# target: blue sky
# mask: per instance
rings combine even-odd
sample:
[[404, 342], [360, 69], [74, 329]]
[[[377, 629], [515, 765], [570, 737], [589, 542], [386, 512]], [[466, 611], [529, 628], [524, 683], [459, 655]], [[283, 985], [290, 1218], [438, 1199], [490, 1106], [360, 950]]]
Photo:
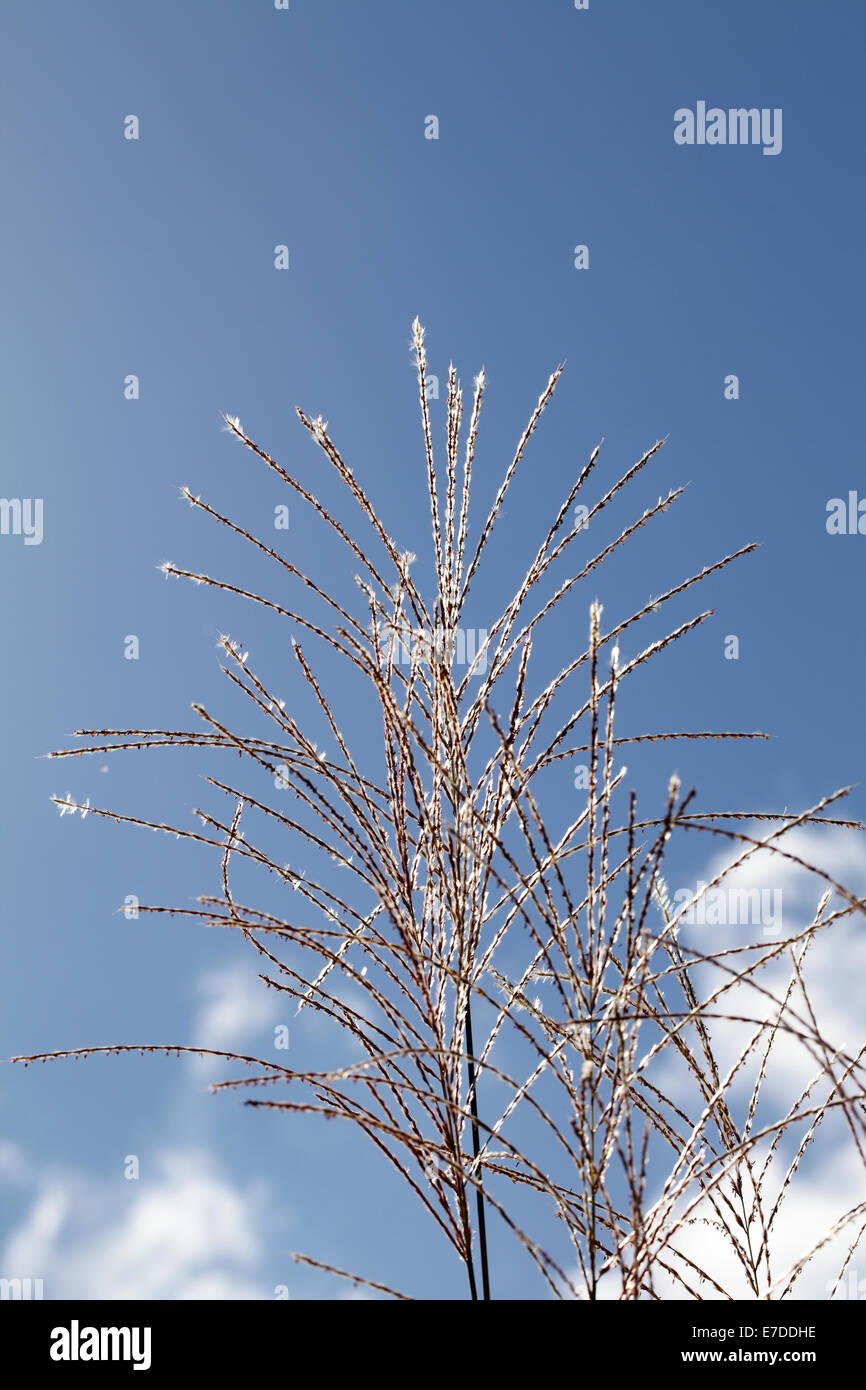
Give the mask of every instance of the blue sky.
[[[762, 547], [679, 604], [680, 619], [711, 605], [716, 615], [623, 699], [623, 719], [643, 728], [766, 729], [767, 744], [647, 749], [633, 767], [638, 790], [658, 799], [674, 766], [708, 807], [799, 808], [863, 776], [863, 537], [826, 534], [827, 500], [866, 490], [862, 456], [863, 287], [862, 66], [866, 14], [847, 0], [694, 5], [693, 0], [494, 3], [296, 0], [282, 13], [266, 0], [48, 4], [9, 0], [3, 8], [0, 149], [3, 183], [2, 496], [44, 499], [43, 543], [1, 535], [4, 741], [2, 1054], [114, 1041], [188, 1041], [224, 1024], [251, 1045], [284, 1018], [243, 983], [255, 971], [234, 942], [183, 923], [117, 916], [125, 895], [180, 904], [216, 887], [217, 864], [204, 854], [136, 829], [56, 814], [52, 792], [183, 825], [203, 797], [201, 759], [158, 752], [61, 764], [37, 760], [80, 727], [185, 727], [193, 699], [215, 708], [223, 697], [215, 646], [219, 631], [278, 650], [288, 634], [227, 596], [164, 580], [163, 560], [252, 583], [264, 569], [176, 497], [182, 484], [258, 531], [289, 500], [288, 555], [311, 572], [339, 559], [274, 479], [220, 430], [219, 412], [237, 413], [252, 437], [328, 499], [336, 496], [293, 409], [322, 415], [395, 536], [423, 559], [429, 531], [408, 332], [416, 313], [427, 327], [430, 368], [444, 381], [452, 357], [466, 385], [483, 362], [490, 382], [477, 473], [483, 508], [552, 368], [567, 358], [566, 371], [509, 499], [477, 601], [517, 579], [578, 467], [603, 435], [602, 476], [609, 484], [661, 435], [669, 440], [610, 523], [623, 523], [673, 485], [689, 484], [682, 500], [576, 598], [538, 668], [553, 672], [582, 647], [592, 597], [619, 615], [747, 541]], [[454, 1262], [358, 1140], [211, 1097], [198, 1064], [102, 1059], [1, 1073], [0, 1232], [9, 1258], [42, 1259], [58, 1293], [123, 1289], [267, 1297], [281, 1283], [296, 1297], [335, 1296], [325, 1277], [290, 1265], [292, 1247], [436, 1297], [462, 1285]], [[119, 1232], [137, 1230], [147, 1175], [168, 1222], [178, 1200], [221, 1239], [146, 1277], [111, 1263]], [[674, 111], [698, 103], [783, 109], [784, 148], [675, 146]], [[501, 1291], [530, 1297], [532, 1273], [518, 1264], [503, 1271]], [[88, 1211], [107, 1213], [104, 1235], [74, 1225]], [[128, 1154], [141, 1156], [141, 1182], [123, 1180]], [[723, 659], [726, 635], [740, 637], [739, 661]], [[122, 138], [126, 115], [140, 117], [140, 139]], [[140, 660], [123, 659], [126, 635], [139, 636]], [[140, 377], [140, 400], [124, 399], [126, 375]], [[289, 246], [290, 269], [274, 269], [276, 245]], [[727, 375], [739, 377], [740, 399], [724, 399]], [[589, 269], [573, 268], [578, 244], [589, 246]], [[424, 139], [427, 115], [439, 117], [439, 139]], [[848, 802], [852, 816], [866, 813], [859, 787]], [[575, 795], [563, 764], [561, 805]]]

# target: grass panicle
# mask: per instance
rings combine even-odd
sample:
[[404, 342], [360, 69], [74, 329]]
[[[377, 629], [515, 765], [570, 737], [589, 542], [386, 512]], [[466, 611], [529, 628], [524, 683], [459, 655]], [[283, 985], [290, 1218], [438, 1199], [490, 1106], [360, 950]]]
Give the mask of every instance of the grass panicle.
[[[278, 661], [221, 638], [222, 672], [250, 713], [244, 727], [197, 703], [195, 729], [81, 729], [85, 743], [51, 757], [171, 747], [237, 755], [248, 772], [207, 778], [229, 809], [199, 809], [197, 831], [56, 797], [59, 807], [165, 832], [218, 851], [221, 891], [190, 908], [153, 905], [139, 909], [240, 932], [266, 985], [329, 1022], [334, 1044], [316, 1071], [231, 1052], [209, 1053], [246, 1068], [215, 1087], [245, 1091], [248, 1106], [343, 1120], [362, 1131], [404, 1181], [461, 1264], [472, 1299], [497, 1295], [496, 1250], [513, 1237], [553, 1298], [594, 1298], [612, 1284], [621, 1298], [733, 1296], [731, 1278], [688, 1240], [695, 1222], [708, 1224], [728, 1249], [749, 1297], [787, 1297], [822, 1244], [841, 1237], [846, 1271], [866, 1225], [866, 1202], [853, 1206], [792, 1265], [778, 1266], [775, 1241], [786, 1196], [819, 1126], [838, 1117], [856, 1156], [865, 1160], [863, 1054], [840, 1050], [821, 1032], [807, 985], [806, 960], [812, 941], [865, 903], [791, 848], [790, 832], [810, 826], [858, 827], [826, 812], [844, 791], [802, 812], [703, 811], [673, 777], [662, 806], [641, 817], [619, 759], [630, 744], [762, 739], [760, 731], [660, 730], [618, 733], [615, 715], [623, 683], [710, 618], [709, 608], [641, 643], [638, 625], [755, 548], [751, 543], [714, 561], [610, 626], [592, 596], [583, 650], [538, 689], [531, 656], [552, 617], [640, 527], [653, 527], [683, 492], [677, 487], [628, 519], [612, 542], [574, 564], [570, 547], [586, 530], [568, 522], [600, 468], [598, 446], [569, 487], [526, 572], [469, 648], [470, 597], [507, 495], [557, 387], [562, 366], [549, 377], [474, 540], [470, 504], [477, 490], [476, 447], [487, 384], [483, 370], [476, 378], [465, 432], [462, 388], [453, 365], [448, 372], [444, 461], [434, 448], [423, 328], [412, 326], [432, 539], [433, 585], [412, 577], [413, 556], [394, 540], [321, 419], [298, 417], [354, 505], [358, 524], [350, 528], [226, 415], [225, 430], [277, 476], [342, 546], [357, 586], [348, 600], [329, 575], [314, 577], [187, 488], [188, 504], [275, 564], [285, 601], [167, 563], [163, 572], [243, 598], [291, 626], [295, 678], [317, 710], [317, 729], [303, 729], [277, 694]], [[687, 909], [672, 904], [662, 871], [673, 842], [696, 832], [729, 846], [734, 857], [699, 890], [706, 896], [760, 853], [813, 873], [823, 894], [812, 921], [780, 938], [687, 946], [682, 928]], [[346, 689], [366, 691], [382, 729], [378, 749], [343, 724], [342, 689], [316, 667], [316, 644], [346, 664]], [[545, 772], [578, 753], [587, 758], [586, 800], [563, 825], [546, 811]], [[803, 1051], [813, 1070], [808, 1085], [780, 1110], [766, 1085], [782, 1041]], [[262, 869], [279, 891], [267, 909], [239, 899], [237, 867]], [[587, 508], [590, 521], [657, 460], [658, 440]], [[126, 1044], [65, 1050], [16, 1061], [123, 1052], [202, 1053], [197, 1047]], [[409, 1295], [309, 1256], [300, 1261], [397, 1299]], [[313, 869], [293, 870], [271, 847], [274, 839], [295, 858], [305, 845]], [[541, 584], [554, 565], [560, 572], [548, 597]]]

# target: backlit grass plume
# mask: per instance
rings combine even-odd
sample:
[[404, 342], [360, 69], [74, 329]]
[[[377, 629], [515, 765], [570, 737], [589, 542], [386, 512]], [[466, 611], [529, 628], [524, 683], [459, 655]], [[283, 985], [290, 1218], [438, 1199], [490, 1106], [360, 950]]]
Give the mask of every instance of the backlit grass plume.
[[[682, 488], [633, 515], [609, 544], [572, 564], [590, 522], [656, 459], [657, 441], [608, 488], [598, 482], [598, 447], [578, 473], [522, 577], [482, 630], [466, 625], [467, 603], [505, 499], [560, 377], [559, 367], [544, 387], [486, 514], [470, 517], [477, 435], [487, 384], [480, 372], [467, 411], [454, 367], [448, 377], [444, 449], [433, 449], [423, 329], [412, 327], [430, 519], [433, 582], [388, 530], [321, 419], [298, 418], [355, 503], [358, 524], [349, 528], [229, 417], [224, 428], [278, 476], [315, 523], [339, 539], [358, 590], [350, 602], [327, 576], [310, 575], [187, 488], [188, 502], [273, 561], [281, 600], [169, 564], [164, 573], [244, 597], [290, 625], [295, 678], [315, 701], [317, 726], [302, 728], [279, 697], [273, 652], [246, 651], [225, 636], [223, 671], [250, 706], [243, 728], [199, 704], [197, 730], [82, 730], [88, 744], [52, 756], [169, 746], [234, 753], [236, 773], [209, 777], [229, 808], [221, 816], [202, 810], [197, 831], [64, 800], [60, 807], [166, 831], [214, 847], [221, 865], [220, 888], [193, 909], [154, 905], [140, 911], [178, 914], [240, 932], [265, 983], [326, 1020], [333, 1032], [316, 1070], [295, 1070], [272, 1059], [215, 1054], [249, 1066], [217, 1087], [242, 1089], [249, 1105], [342, 1120], [360, 1129], [407, 1183], [466, 1272], [454, 1296], [495, 1297], [497, 1272], [492, 1253], [513, 1237], [552, 1297], [595, 1298], [604, 1286], [620, 1298], [731, 1296], [729, 1266], [696, 1256], [688, 1238], [696, 1222], [709, 1223], [754, 1298], [787, 1295], [815, 1250], [780, 1268], [774, 1250], [782, 1202], [819, 1124], [832, 1115], [862, 1162], [864, 1156], [863, 1059], [834, 1047], [813, 1015], [803, 961], [812, 939], [864, 903], [791, 850], [791, 832], [810, 824], [854, 826], [824, 814], [841, 792], [800, 814], [701, 811], [675, 778], [650, 813], [639, 811], [620, 759], [632, 742], [761, 739], [754, 732], [660, 729], [619, 734], [614, 715], [623, 682], [710, 617], [706, 609], [642, 644], [641, 622], [754, 548], [722, 556], [633, 612], [608, 623], [593, 593], [603, 561], [672, 506]], [[729, 842], [734, 858], [701, 891], [708, 892], [757, 853], [810, 869], [824, 893], [813, 920], [777, 938], [688, 948], [662, 873], [673, 836]], [[532, 645], [565, 602], [576, 601], [577, 651], [541, 689], [533, 681]], [[763, 1089], [781, 1040], [801, 1048], [813, 1065], [812, 1083], [780, 1110]], [[589, 784], [571, 817], [555, 818], [544, 808], [545, 771], [583, 755]], [[842, 1239], [848, 1264], [866, 1221], [866, 1201], [840, 1214], [823, 1239]], [[382, 733], [377, 744], [346, 732], [359, 690], [366, 691]], [[240, 899], [236, 886], [239, 868], [264, 871], [268, 909]], [[369, 1270], [346, 1276], [394, 1297], [411, 1296], [379, 1281], [380, 1253], [369, 1251]], [[346, 682], [322, 674], [321, 653], [346, 664]], [[128, 1043], [43, 1054], [47, 1057], [139, 1049]], [[298, 1259], [344, 1275], [321, 1252]], [[587, 498], [584, 525], [573, 524], [575, 504]], [[165, 1044], [144, 1051], [200, 1052]]]

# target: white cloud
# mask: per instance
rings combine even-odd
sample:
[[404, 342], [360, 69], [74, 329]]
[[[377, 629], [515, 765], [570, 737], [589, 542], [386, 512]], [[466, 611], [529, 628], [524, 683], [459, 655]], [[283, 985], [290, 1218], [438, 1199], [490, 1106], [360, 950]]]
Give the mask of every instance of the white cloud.
[[0, 1183], [5, 1183], [17, 1185], [28, 1183], [30, 1175], [30, 1170], [23, 1152], [17, 1144], [10, 1140], [0, 1138]]
[[[773, 1226], [771, 1243], [773, 1279], [787, 1271], [845, 1212], [866, 1197], [865, 1172], [840, 1113], [828, 1114], [816, 1133], [816, 1140], [791, 1182]], [[816, 933], [802, 971], [817, 1026], [832, 1047], [855, 1057], [866, 1042], [861, 982], [866, 974], [866, 920], [857, 911]], [[829, 884], [792, 861], [762, 850], [724, 880], [724, 886], [781, 893], [783, 919], [765, 931], [766, 924], [682, 927], [679, 941], [692, 949], [709, 952], [754, 941], [770, 948], [776, 940], [805, 930]], [[866, 869], [861, 834], [810, 827], [797, 829], [779, 840], [780, 847], [821, 870], [858, 896], [866, 895]], [[779, 1033], [763, 1083], [754, 1130], [781, 1120], [822, 1065], [795, 1035]], [[736, 1297], [751, 1297], [730, 1243], [711, 1225], [694, 1224], [677, 1243]], [[793, 1288], [793, 1298], [825, 1298], [861, 1225], [861, 1216], [815, 1256]], [[755, 1025], [717, 1019], [709, 1025], [721, 1077], [732, 1066], [746, 1042], [756, 1031]], [[736, 985], [712, 1009], [759, 1020], [773, 1014], [772, 999], [747, 985]], [[786, 1175], [786, 1166], [806, 1128], [802, 1121], [781, 1146], [766, 1183], [770, 1211]], [[729, 1099], [734, 1115], [743, 1118], [763, 1048], [759, 1047], [741, 1073]], [[757, 983], [780, 1000], [792, 974], [788, 952], [759, 973]], [[866, 1282], [866, 1245], [853, 1255], [840, 1296], [857, 1295], [861, 1278]], [[679, 1099], [685, 1101], [684, 1073], [671, 1058], [658, 1081]], [[710, 964], [695, 968], [703, 998], [726, 977]], [[797, 988], [790, 1000], [804, 1032], [810, 1028], [809, 1009]], [[711, 861], [700, 878], [708, 883], [732, 860], [730, 852]], [[822, 1081], [803, 1106], [820, 1103], [829, 1090], [829, 1082]], [[843, 905], [843, 899], [833, 892], [825, 915]], [[659, 1282], [667, 1297], [678, 1297], [673, 1281]], [[863, 1072], [847, 1084], [849, 1093], [862, 1087]], [[749, 831], [757, 837], [767, 832], [760, 824]], [[703, 1297], [717, 1297], [709, 1287], [700, 1286]], [[712, 1217], [705, 1209], [694, 1214]]]
[[[827, 1155], [817, 1171], [794, 1176], [770, 1232], [772, 1296], [777, 1299], [787, 1284], [787, 1276], [799, 1260], [817, 1245], [843, 1214], [863, 1200], [866, 1187], [862, 1166], [852, 1148]], [[717, 1282], [735, 1299], [755, 1298], [730, 1241], [715, 1227], [702, 1221], [685, 1229], [675, 1242], [677, 1248], [713, 1275]], [[789, 1299], [828, 1299], [852, 1242], [863, 1221], [863, 1215], [852, 1222], [813, 1256], [793, 1285]], [[848, 1267], [838, 1297], [850, 1297], [866, 1274], [866, 1254], [861, 1246]], [[774, 1162], [769, 1175], [768, 1189], [771, 1199], [763, 1205], [768, 1218], [785, 1175], [785, 1165]], [[686, 1292], [662, 1271], [656, 1277], [656, 1292], [667, 1298], [684, 1298]], [[713, 1299], [721, 1297], [710, 1285], [700, 1283], [683, 1266], [679, 1266], [704, 1298]], [[695, 1210], [694, 1217], [713, 1219], [714, 1214], [707, 1203]], [[766, 1290], [766, 1271], [761, 1264], [760, 1288]], [[761, 1239], [756, 1226], [752, 1226], [752, 1239]]]
[[[804, 962], [803, 977], [819, 1030], [832, 1046], [855, 1056], [866, 1040], [861, 982], [866, 972], [866, 917], [859, 911], [816, 932]], [[782, 905], [782, 920], [767, 924], [683, 927], [679, 936], [683, 945], [706, 952], [754, 941], [770, 948], [775, 940], [804, 931], [813, 919], [818, 903], [829, 885], [819, 877], [769, 851], [760, 851], [723, 881], [725, 887], [779, 893]], [[779, 845], [793, 855], [816, 866], [858, 896], [866, 895], [866, 861], [861, 834], [813, 828], [798, 829], [780, 838]], [[817, 1069], [815, 1060], [794, 1036], [780, 1036], [774, 1048], [773, 1063], [767, 1079], [767, 1091], [788, 1095], [796, 1085], [804, 1085]], [[735, 986], [720, 1000], [719, 1011], [760, 1019], [772, 1012], [772, 1000], [749, 986]], [[722, 1068], [731, 1063], [750, 1029], [749, 1025], [715, 1024], [713, 1030]], [[781, 998], [791, 976], [791, 961], [787, 950], [756, 977], [761, 988]], [[801, 1021], [796, 1025], [807, 1032], [810, 1012], [798, 990], [790, 1000]], [[697, 971], [705, 990], [722, 982], [723, 976], [711, 965]], [[710, 881], [731, 859], [721, 855], [708, 865], [703, 880]], [[844, 905], [839, 896], [833, 892], [824, 916]], [[752, 834], [767, 833], [759, 827]]]
[[[283, 997], [266, 986], [248, 962], [216, 968], [203, 974], [198, 983], [197, 992], [201, 1001], [193, 1029], [193, 1045], [224, 1051], [247, 1051], [267, 1059], [273, 1056], [273, 1025], [284, 1021], [289, 1011], [282, 1003]], [[217, 1058], [191, 1059], [190, 1064], [198, 1074], [215, 1072], [228, 1066]]]
[[44, 1298], [187, 1299], [260, 1299], [274, 1296], [257, 1275], [267, 1227], [266, 1192], [260, 1187], [238, 1188], [225, 1177], [205, 1152], [170, 1150], [160, 1155], [151, 1174], [144, 1171], [139, 1179], [105, 1184], [66, 1170], [47, 1171], [37, 1177], [30, 1207], [0, 1254], [0, 1276], [43, 1280]]
[[[142, 1159], [139, 1178], [104, 1181], [90, 1174], [57, 1166], [37, 1167], [9, 1140], [0, 1140], [0, 1182], [19, 1189], [19, 1207], [25, 1212], [0, 1252], [0, 1277], [42, 1279], [45, 1298], [190, 1299], [227, 1300], [273, 1298], [273, 1288], [261, 1283], [260, 1262], [273, 1242], [265, 1187], [234, 1182], [203, 1148], [167, 1145], [152, 1158]], [[285, 1013], [280, 996], [266, 987], [247, 962], [209, 970], [198, 980], [198, 1000], [192, 1031], [195, 1046], [273, 1056], [273, 1025]], [[216, 1058], [187, 1058], [192, 1076], [210, 1081], [214, 1072], [231, 1076], [237, 1070]]]
[[[796, 1263], [817, 1245], [845, 1212], [864, 1200], [866, 1189], [862, 1166], [852, 1149], [834, 1153], [808, 1177], [800, 1172], [790, 1184], [770, 1230], [770, 1252], [772, 1297], [778, 1300]], [[713, 1224], [717, 1217], [706, 1201], [693, 1210], [690, 1224], [677, 1233], [672, 1245], [659, 1252], [666, 1262], [681, 1271], [691, 1289], [707, 1300], [720, 1300], [724, 1296], [673, 1254], [674, 1249], [708, 1273], [731, 1298], [749, 1301], [756, 1298], [730, 1240]], [[837, 1279], [863, 1220], [862, 1214], [842, 1230], [807, 1262], [785, 1300], [827, 1300], [835, 1289], [834, 1298], [866, 1300], [866, 1250], [861, 1246], [847, 1265], [838, 1290]], [[664, 1300], [690, 1300], [691, 1294], [656, 1262], [652, 1281], [656, 1295]], [[767, 1189], [769, 1200], [764, 1203], [765, 1219], [769, 1220], [786, 1168], [775, 1162], [769, 1171]], [[596, 1295], [603, 1300], [619, 1300], [622, 1292], [622, 1275], [612, 1270], [602, 1277]], [[760, 1295], [767, 1294], [766, 1266], [760, 1262]], [[569, 1274], [575, 1287], [584, 1287], [580, 1271], [575, 1266]], [[760, 1238], [756, 1223], [751, 1229], [755, 1252]]]

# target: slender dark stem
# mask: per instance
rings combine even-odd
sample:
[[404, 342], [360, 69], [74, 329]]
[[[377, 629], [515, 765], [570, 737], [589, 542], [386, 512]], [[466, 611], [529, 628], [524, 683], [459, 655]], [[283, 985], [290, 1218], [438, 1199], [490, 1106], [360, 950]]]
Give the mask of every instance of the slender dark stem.
[[[466, 1024], [466, 1041], [468, 1080], [470, 1092], [470, 1106], [472, 1117], [473, 1156], [477, 1159], [480, 1148], [476, 1088], [475, 1064], [471, 1015], [471, 1004], [467, 1001]], [[479, 1185], [476, 1189], [476, 1198], [483, 1295], [483, 1300], [490, 1300], [491, 1296], [490, 1291], [486, 1231], [485, 1207], [483, 1193]]]
[[470, 1293], [472, 1301], [477, 1301], [478, 1297], [474, 1267], [470, 1251], [469, 1257], [466, 1263], [470, 1289]]

